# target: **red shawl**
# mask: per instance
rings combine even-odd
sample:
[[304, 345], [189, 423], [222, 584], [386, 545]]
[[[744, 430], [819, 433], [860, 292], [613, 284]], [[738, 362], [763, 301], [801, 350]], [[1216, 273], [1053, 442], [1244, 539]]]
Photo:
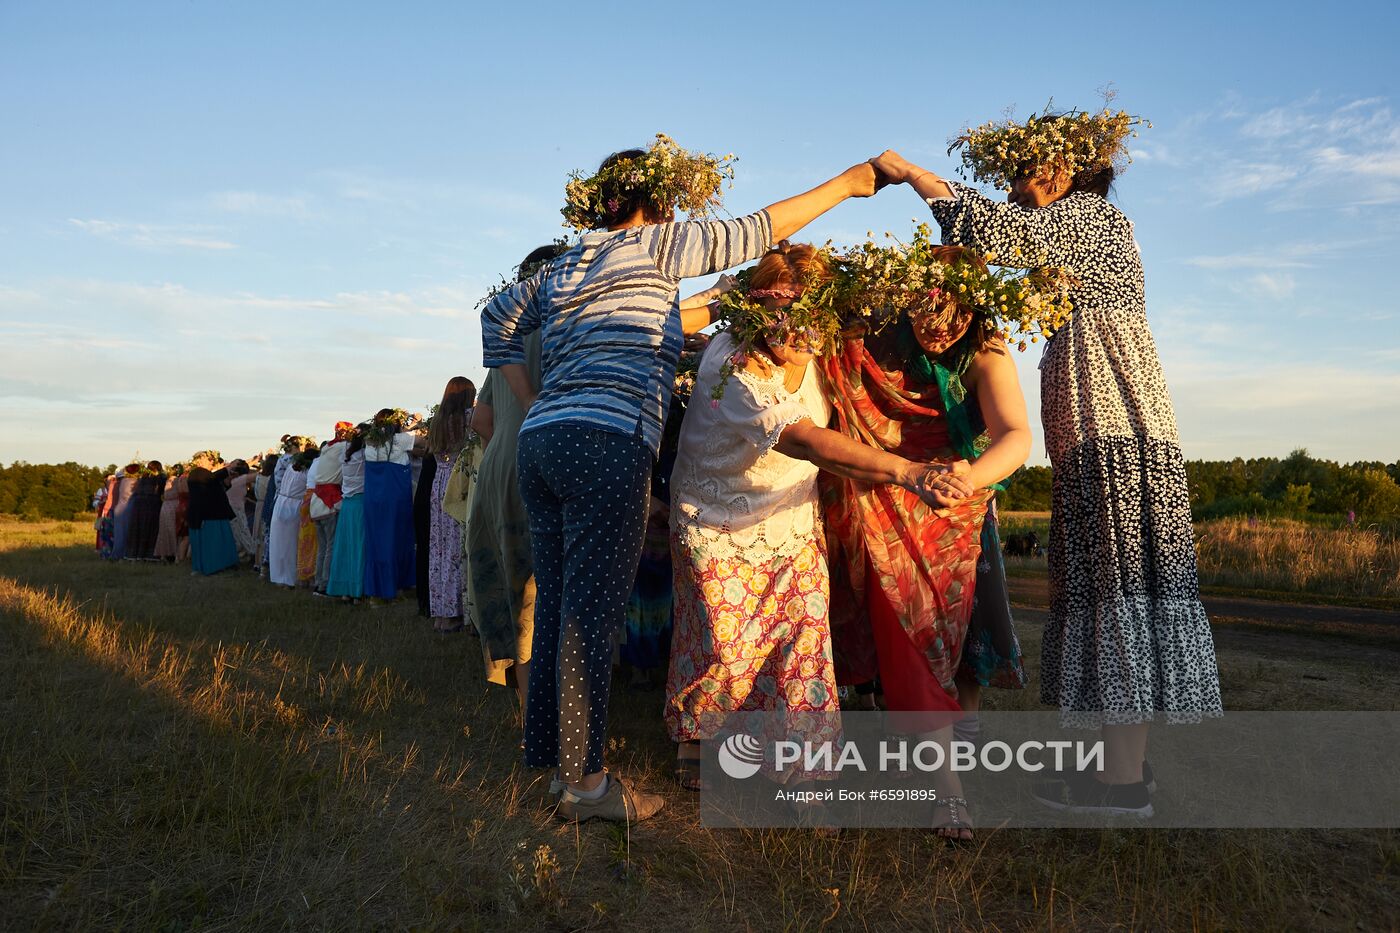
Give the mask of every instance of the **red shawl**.
[[[927, 656], [933, 676], [951, 690], [972, 608], [981, 528], [991, 493], [984, 490], [948, 510], [937, 512], [913, 493], [892, 485], [863, 483], [822, 472], [820, 478], [831, 574], [831, 615], [839, 683], [858, 683], [872, 679], [877, 672], [873, 640], [866, 616], [867, 557], [878, 573], [877, 582], [915, 646]], [[860, 441], [916, 461], [953, 462], [961, 458], [949, 439], [938, 384], [918, 384], [905, 371], [884, 369], [859, 340], [848, 340], [840, 353], [819, 360], [833, 410], [832, 428]]]

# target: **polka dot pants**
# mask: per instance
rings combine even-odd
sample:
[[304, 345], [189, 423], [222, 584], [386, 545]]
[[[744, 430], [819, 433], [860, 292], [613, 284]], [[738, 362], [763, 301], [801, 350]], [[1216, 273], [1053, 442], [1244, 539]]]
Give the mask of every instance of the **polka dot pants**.
[[520, 435], [517, 464], [520, 489], [529, 516], [537, 593], [525, 728], [525, 761], [531, 767], [559, 767], [562, 780], [574, 782], [603, 768], [612, 662], [612, 636], [623, 623], [643, 544], [653, 456], [639, 435], [630, 437], [580, 425], [557, 425]]

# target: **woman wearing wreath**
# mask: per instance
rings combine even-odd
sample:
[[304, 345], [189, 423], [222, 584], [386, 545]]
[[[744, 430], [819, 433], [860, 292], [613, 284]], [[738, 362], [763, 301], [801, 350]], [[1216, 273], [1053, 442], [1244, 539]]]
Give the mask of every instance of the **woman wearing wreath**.
[[1106, 109], [1097, 115], [1075, 112], [1031, 117], [1026, 123], [988, 123], [954, 140], [976, 179], [1009, 189], [1009, 203], [994, 202], [967, 185], [949, 182], [889, 151], [875, 161], [887, 180], [909, 184], [932, 208], [946, 243], [971, 246], [1017, 265], [1050, 264], [1065, 268], [1075, 278], [1070, 318], [1048, 343], [1041, 364], [1042, 421], [1053, 472], [1052, 530], [1049, 551], [1051, 606], [1042, 648], [1042, 701], [1059, 706], [1067, 726], [1102, 727], [1106, 745], [1105, 771], [1038, 786], [1036, 796], [1053, 808], [1150, 816], [1144, 761], [1149, 721], [1191, 722], [1222, 713], [1212, 634], [1200, 600], [1187, 483], [1174, 414], [1146, 317], [1141, 259], [1128, 218], [1105, 199], [1117, 169], [1126, 159], [1125, 141], [1140, 119]]
[[[869, 243], [848, 253], [843, 262], [849, 282], [840, 299], [850, 329], [838, 352], [820, 360], [834, 430], [900, 456], [939, 463], [966, 482], [970, 495], [923, 497], [902, 488], [828, 474], [822, 476], [824, 512], [832, 567], [832, 609], [842, 681], [863, 682], [879, 675], [894, 730], [947, 743], [960, 712], [959, 688], [999, 681], [1019, 686], [1024, 678], [1014, 631], [984, 631], [973, 651], [966, 651], [986, 515], [993, 489], [1023, 463], [1030, 450], [1030, 431], [1016, 372], [998, 326], [998, 312], [1034, 317], [1028, 303], [1052, 312], [1057, 306], [1055, 291], [1039, 287], [1039, 277], [991, 273], [973, 250], [932, 245], [927, 227], [919, 227], [910, 245], [884, 249]], [[958, 776], [950, 771], [935, 775], [940, 807], [935, 823], [942, 835], [961, 842], [972, 838]]]
[[[746, 732], [819, 745], [839, 739], [840, 721], [828, 620], [828, 571], [817, 490], [817, 475], [822, 469], [863, 485], [895, 488], [912, 497], [947, 484], [946, 468], [914, 461], [826, 428], [832, 414], [812, 359], [833, 350], [839, 331], [829, 254], [810, 246], [779, 243], [718, 302], [725, 328], [711, 341], [699, 363], [692, 404], [681, 430], [672, 482], [671, 540], [676, 607], [665, 716], [670, 735], [679, 744], [677, 778], [687, 789], [700, 790], [698, 741], [714, 738], [732, 714], [740, 714]], [[769, 768], [771, 778], [786, 784], [828, 776], [795, 768], [779, 773]]]
[[[584, 232], [579, 242], [542, 271], [496, 296], [481, 312], [485, 366], [500, 369], [511, 389], [529, 410], [519, 437], [519, 479], [530, 522], [538, 594], [525, 726], [526, 764], [557, 769], [565, 786], [556, 814], [567, 820], [647, 818], [662, 807], [661, 797], [633, 791], [603, 771], [613, 634], [622, 625], [643, 542], [651, 472], [656, 458], [683, 338], [677, 286], [682, 278], [709, 274], [758, 258], [773, 244], [849, 197], [873, 195], [876, 177], [869, 163], [858, 164], [810, 191], [735, 220], [673, 222], [677, 207], [701, 217], [716, 205], [729, 160], [686, 152], [663, 135], [649, 150], [628, 150], [607, 158], [593, 177], [575, 177], [566, 187], [565, 219]], [[524, 365], [524, 337], [540, 329], [545, 373], [538, 396]]]

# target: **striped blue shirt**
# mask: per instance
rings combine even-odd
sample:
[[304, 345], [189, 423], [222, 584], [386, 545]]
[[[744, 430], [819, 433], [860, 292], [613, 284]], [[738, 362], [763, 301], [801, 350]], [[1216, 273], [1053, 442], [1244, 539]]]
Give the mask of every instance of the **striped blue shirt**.
[[541, 330], [543, 366], [542, 388], [521, 429], [522, 433], [557, 424], [581, 424], [628, 436], [639, 435], [657, 456], [683, 338], [678, 299], [679, 279], [717, 272], [760, 257], [772, 244], [771, 220], [765, 210], [736, 220], [669, 223], [585, 234], [579, 243], [534, 276], [502, 292], [484, 308], [481, 319], [486, 367], [525, 362], [523, 338], [532, 331]]

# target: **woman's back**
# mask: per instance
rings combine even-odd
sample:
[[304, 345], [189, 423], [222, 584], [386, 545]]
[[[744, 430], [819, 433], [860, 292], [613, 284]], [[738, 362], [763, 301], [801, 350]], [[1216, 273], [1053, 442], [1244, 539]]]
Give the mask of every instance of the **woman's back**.
[[771, 241], [771, 225], [766, 211], [735, 220], [655, 224], [614, 231], [592, 232], [534, 276], [499, 294], [482, 313], [486, 365], [493, 367], [523, 361], [523, 336], [537, 329], [541, 332], [543, 376], [539, 395], [521, 430], [527, 432], [553, 424], [583, 424], [626, 436], [641, 435], [655, 457], [658, 449], [683, 339], [677, 297], [679, 279], [724, 269], [761, 255]]

